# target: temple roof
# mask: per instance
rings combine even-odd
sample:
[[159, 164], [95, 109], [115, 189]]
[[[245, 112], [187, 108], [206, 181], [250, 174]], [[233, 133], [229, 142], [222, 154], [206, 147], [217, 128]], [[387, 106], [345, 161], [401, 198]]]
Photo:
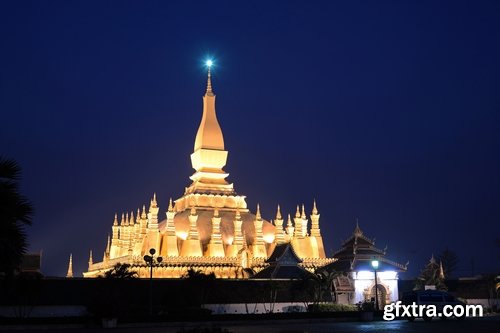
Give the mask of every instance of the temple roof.
[[253, 278], [258, 279], [301, 279], [312, 273], [310, 273], [299, 265], [302, 261], [295, 252], [290, 243], [285, 243], [281, 244], [278, 244], [271, 255], [266, 261], [270, 265], [256, 274]]
[[342, 247], [333, 254], [336, 261], [326, 266], [335, 270], [344, 272], [349, 271], [372, 270], [371, 261], [375, 260], [379, 260], [379, 271], [389, 270], [406, 271], [407, 269], [406, 265], [403, 265], [385, 258], [386, 250], [382, 250], [375, 247], [373, 240], [365, 236], [360, 228], [358, 222], [351, 237], [342, 243]]

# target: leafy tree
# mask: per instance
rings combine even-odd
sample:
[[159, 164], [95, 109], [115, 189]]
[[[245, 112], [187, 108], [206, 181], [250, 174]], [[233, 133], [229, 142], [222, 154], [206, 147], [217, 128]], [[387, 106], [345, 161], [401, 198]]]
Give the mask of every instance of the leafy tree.
[[313, 309], [315, 309], [319, 303], [328, 298], [333, 302], [332, 293], [332, 286], [333, 280], [341, 274], [341, 272], [324, 270], [319, 270], [312, 274], [307, 274], [301, 279], [297, 280], [293, 287], [295, 289], [293, 293], [299, 292], [302, 296], [302, 301], [306, 307], [311, 301], [313, 304]]
[[437, 263], [441, 262], [443, 267], [445, 277], [447, 278], [453, 275], [453, 273], [456, 269], [458, 262], [458, 257], [455, 252], [450, 250], [447, 246], [437, 258]]
[[4, 275], [11, 276], [21, 263], [23, 256], [26, 252], [27, 248], [27, 239], [25, 231], [25, 227], [32, 224], [33, 209], [32, 204], [23, 196], [19, 192], [19, 184], [21, 168], [15, 161], [0, 157], [0, 275]]
[[105, 272], [104, 277], [104, 278], [111, 279], [129, 279], [138, 278], [138, 273], [135, 271], [131, 269], [131, 265], [129, 264], [123, 263], [116, 263], [111, 270]]

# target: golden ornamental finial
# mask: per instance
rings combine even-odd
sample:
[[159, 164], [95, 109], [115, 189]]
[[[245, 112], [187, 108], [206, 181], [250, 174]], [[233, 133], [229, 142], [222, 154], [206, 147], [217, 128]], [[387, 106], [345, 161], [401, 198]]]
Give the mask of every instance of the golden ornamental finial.
[[171, 196], [169, 200], [168, 210], [169, 212], [173, 212], [173, 208], [172, 199]]
[[297, 205], [295, 217], [298, 218], [301, 216], [300, 211], [299, 205]]
[[301, 218], [304, 220], [306, 219], [305, 208], [304, 204], [302, 204]]
[[117, 213], [115, 213], [113, 225], [116, 226], [118, 225]]
[[257, 204], [256, 219], [256, 220], [260, 220], [262, 219], [260, 211], [260, 206], [261, 205]]
[[143, 206], [141, 217], [141, 219], [146, 219], [147, 217], [145, 203]]
[[151, 201], [151, 207], [156, 208], [158, 207], [157, 204], [156, 194], [155, 192]]
[[209, 59], [209, 60], [206, 61], [206, 65], [208, 69], [207, 87], [206, 91], [206, 95], [210, 96], [214, 96], [212, 88], [211, 77], [211, 66], [213, 65], [213, 61]]
[[280, 205], [278, 204], [277, 208], [276, 219], [280, 219], [281, 221], [282, 217], [280, 209]]
[[124, 225], [125, 221], [125, 216], [123, 212], [121, 218], [120, 222], [120, 226]]
[[314, 215], [318, 215], [318, 210], [316, 205], [316, 201], [314, 198], [313, 203], [313, 207], [312, 214]]
[[287, 227], [292, 226], [292, 222], [290, 214], [288, 214], [288, 217], [286, 225]]
[[130, 213], [130, 218], [129, 223], [130, 225], [134, 225], [135, 224], [134, 213], [132, 210]]

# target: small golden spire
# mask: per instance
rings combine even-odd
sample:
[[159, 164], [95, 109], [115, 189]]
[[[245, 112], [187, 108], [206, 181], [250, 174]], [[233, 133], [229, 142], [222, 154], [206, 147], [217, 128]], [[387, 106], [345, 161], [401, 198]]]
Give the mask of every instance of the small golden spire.
[[147, 217], [145, 205], [143, 205], [143, 207], [141, 215], [141, 219], [146, 219]]
[[117, 213], [115, 213], [113, 225], [116, 226], [118, 225]]
[[290, 215], [289, 213], [288, 216], [288, 217], [286, 225], [287, 227], [291, 227], [293, 225], [292, 222]]
[[89, 267], [93, 264], [92, 250], [90, 250], [89, 259], [89, 263], [88, 261]]
[[125, 216], [125, 225], [128, 226], [129, 224], [129, 216], [128, 211]]
[[70, 254], [69, 262], [68, 266], [68, 270], [67, 273], [66, 278], [73, 278], [73, 274], [72, 259], [72, 254]]
[[312, 214], [314, 215], [318, 215], [318, 210], [316, 205], [316, 201], [314, 198], [313, 203], [313, 207]]
[[173, 208], [172, 199], [170, 196], [168, 210], [169, 212], [173, 212]]
[[134, 212], [132, 211], [131, 210], [130, 215], [129, 225], [134, 225], [135, 223]]
[[125, 221], [125, 217], [123, 216], [125, 216], [123, 212], [121, 218], [120, 222], [120, 226], [124, 225]]
[[298, 204], [297, 207], [295, 217], [297, 218], [301, 217], [299, 206]]
[[151, 207], [155, 208], [159, 207], [157, 205], [156, 194], [155, 192], [151, 201]]
[[304, 221], [306, 219], [305, 208], [304, 204], [302, 204], [302, 208], [301, 217]]
[[281, 221], [282, 217], [280, 209], [280, 205], [278, 204], [277, 208], [276, 219], [280, 219]]
[[108, 233], [107, 244], [105, 253], [108, 255], [109, 255], [110, 251], [111, 242], [110, 241], [110, 236]]
[[260, 211], [260, 206], [261, 205], [257, 204], [256, 219], [256, 220], [260, 220], [262, 219]]
[[207, 85], [206, 95], [210, 96], [214, 96], [212, 89], [211, 76], [211, 71], [212, 61], [208, 60], [210, 61], [207, 61], [208, 72]]

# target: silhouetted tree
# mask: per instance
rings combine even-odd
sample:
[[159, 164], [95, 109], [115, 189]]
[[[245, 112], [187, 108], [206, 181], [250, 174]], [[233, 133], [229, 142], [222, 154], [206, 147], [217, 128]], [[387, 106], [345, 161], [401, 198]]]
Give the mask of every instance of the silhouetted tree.
[[127, 279], [138, 278], [138, 274], [135, 270], [131, 270], [131, 265], [129, 264], [123, 263], [116, 263], [111, 270], [105, 272], [104, 277], [104, 278], [111, 279]]
[[458, 262], [458, 257], [454, 251], [452, 251], [447, 247], [438, 255], [437, 260], [438, 263], [441, 262], [443, 267], [445, 277], [447, 278], [451, 276], [456, 269]]
[[420, 276], [415, 280], [415, 286], [414, 290], [422, 290], [427, 285], [433, 285], [438, 290], [447, 290], [447, 287], [444, 282], [444, 278], [440, 271], [440, 266], [435, 259], [433, 255], [428, 263], [421, 272]]
[[190, 305], [199, 307], [205, 303], [208, 297], [209, 292], [215, 281], [216, 277], [214, 273], [205, 274], [201, 270], [189, 269], [182, 277], [186, 283], [188, 288], [188, 292], [191, 293], [189, 299], [192, 303]]
[[32, 221], [33, 209], [32, 204], [23, 196], [19, 192], [19, 184], [21, 168], [15, 161], [0, 157], [0, 273], [9, 276], [18, 268], [27, 249], [27, 242], [26, 238], [25, 227], [31, 225]]

